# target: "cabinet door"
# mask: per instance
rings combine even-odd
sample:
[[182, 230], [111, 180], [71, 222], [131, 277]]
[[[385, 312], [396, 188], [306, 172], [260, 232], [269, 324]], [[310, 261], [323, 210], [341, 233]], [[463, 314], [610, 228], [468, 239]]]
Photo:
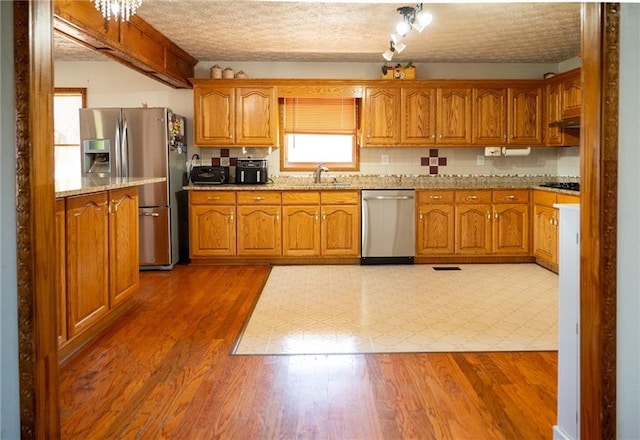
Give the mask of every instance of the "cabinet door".
[[529, 205], [513, 204], [496, 204], [494, 207], [493, 230], [493, 252], [499, 254], [517, 254], [530, 255], [529, 234]]
[[558, 250], [557, 211], [555, 208], [541, 205], [534, 205], [534, 217], [533, 221], [534, 231], [534, 256], [553, 264], [557, 264]]
[[543, 140], [542, 133], [542, 87], [536, 87], [534, 88], [510, 88], [508, 92], [509, 96], [509, 110], [508, 123], [509, 129], [508, 140], [508, 144], [513, 145], [524, 145], [528, 146], [537, 145], [541, 145]]
[[417, 249], [417, 255], [450, 255], [454, 254], [454, 238], [455, 234], [454, 227], [454, 204], [445, 205], [419, 204], [418, 208]]
[[492, 248], [491, 231], [491, 205], [487, 204], [474, 204], [470, 205], [456, 205], [456, 254], [477, 255], [483, 255], [491, 253]]
[[[561, 120], [561, 83], [556, 81], [552, 81], [547, 85], [546, 92], [546, 108], [547, 124]], [[546, 127], [546, 144], [549, 146], [559, 146], [563, 145], [563, 139], [561, 127]]]
[[234, 89], [229, 87], [200, 87], [196, 86], [194, 89], [194, 143], [201, 146], [230, 145], [234, 144], [235, 109], [234, 100]]
[[57, 339], [59, 348], [65, 344], [67, 340], [67, 323], [66, 312], [67, 308], [66, 293], [66, 233], [65, 220], [66, 216], [64, 199], [56, 199], [56, 205], [55, 224], [57, 264], [56, 279], [56, 293]]
[[139, 289], [139, 238], [138, 215], [138, 197], [136, 188], [128, 188], [109, 192], [110, 206], [109, 236], [110, 246], [109, 250], [110, 272], [110, 307], [113, 307], [131, 297]]
[[108, 201], [106, 192], [67, 198], [66, 226], [67, 232], [67, 323], [68, 337], [72, 338], [80, 333], [102, 318], [108, 312], [109, 304], [109, 247], [108, 236], [109, 230]]
[[473, 89], [473, 143], [477, 145], [499, 145], [507, 143], [507, 89], [501, 88], [495, 89]]
[[360, 253], [360, 209], [359, 205], [323, 205], [321, 209], [322, 213], [321, 234], [322, 243], [321, 246], [321, 252], [323, 256], [350, 256], [357, 257]]
[[401, 110], [401, 143], [404, 145], [415, 145], [422, 146], [435, 144], [436, 138], [436, 89], [410, 88], [403, 88], [401, 94], [402, 109]]
[[399, 144], [400, 140], [400, 102], [401, 96], [400, 89], [396, 88], [388, 88], [368, 87], [365, 92], [364, 115], [364, 146], [391, 146]]
[[582, 100], [581, 83], [581, 76], [580, 69], [578, 69], [562, 81], [562, 118], [580, 117], [581, 113]]
[[283, 232], [283, 256], [320, 256], [320, 205], [316, 206], [283, 206], [282, 209], [283, 222], [282, 226]]
[[275, 146], [277, 142], [277, 134], [278, 120], [277, 101], [275, 87], [242, 87], [236, 89], [235, 94], [236, 117], [235, 130], [235, 144], [245, 146]]
[[237, 207], [237, 214], [238, 218], [237, 229], [237, 247], [239, 256], [245, 255], [256, 256], [281, 256], [281, 223], [280, 218], [281, 210], [281, 206], [255, 206], [247, 205]]
[[439, 88], [437, 94], [437, 144], [448, 145], [470, 145], [472, 140], [472, 134], [471, 127], [472, 123], [471, 102], [471, 89], [465, 88]]
[[190, 249], [190, 257], [197, 257], [232, 256], [236, 255], [236, 241], [235, 212], [235, 206], [223, 205], [195, 205], [190, 207], [189, 215]]

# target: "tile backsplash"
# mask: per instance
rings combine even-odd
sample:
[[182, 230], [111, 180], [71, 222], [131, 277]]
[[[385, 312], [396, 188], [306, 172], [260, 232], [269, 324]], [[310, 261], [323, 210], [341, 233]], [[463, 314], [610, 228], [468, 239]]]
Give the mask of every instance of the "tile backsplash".
[[[360, 153], [360, 173], [339, 172], [341, 174], [388, 175], [476, 175], [489, 176], [512, 175], [553, 175], [578, 177], [580, 169], [579, 147], [569, 148], [532, 148], [528, 156], [484, 156], [484, 148], [361, 148]], [[232, 167], [238, 158], [267, 158], [270, 175], [292, 175], [309, 174], [309, 172], [280, 172], [280, 154], [278, 149], [256, 148], [197, 148], [202, 164], [219, 165], [229, 163]], [[384, 163], [383, 156], [388, 157], [388, 163]]]

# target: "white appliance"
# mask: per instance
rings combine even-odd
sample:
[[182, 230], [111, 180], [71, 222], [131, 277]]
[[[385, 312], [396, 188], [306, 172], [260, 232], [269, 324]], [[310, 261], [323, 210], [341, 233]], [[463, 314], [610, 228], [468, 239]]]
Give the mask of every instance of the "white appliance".
[[187, 183], [186, 155], [185, 118], [177, 115], [167, 108], [92, 108], [79, 110], [80, 122], [82, 178], [155, 177], [165, 177], [166, 181], [138, 187], [139, 211], [140, 269], [170, 269], [180, 260], [181, 236], [186, 233], [186, 208], [182, 188]]

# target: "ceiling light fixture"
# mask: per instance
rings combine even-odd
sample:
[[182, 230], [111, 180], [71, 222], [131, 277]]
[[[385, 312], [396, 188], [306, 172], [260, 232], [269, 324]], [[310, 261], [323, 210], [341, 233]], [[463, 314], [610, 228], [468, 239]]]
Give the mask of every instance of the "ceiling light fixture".
[[138, 7], [142, 4], [142, 0], [92, 0], [95, 4], [96, 9], [101, 12], [102, 16], [107, 20], [110, 20], [112, 16], [117, 21], [129, 21], [131, 16], [135, 15]]
[[428, 12], [423, 10], [423, 5], [420, 3], [415, 6], [405, 6], [397, 8], [397, 12], [402, 15], [402, 20], [396, 25], [395, 32], [390, 35], [391, 40], [389, 49], [383, 53], [383, 58], [388, 61], [392, 59], [395, 52], [400, 53], [406, 48], [406, 45], [400, 41], [410, 32], [412, 28], [421, 33], [433, 20], [433, 16]]
[[392, 57], [393, 58], [395, 51], [394, 42], [392, 41], [390, 41], [390, 46], [388, 50], [387, 50], [382, 54], [383, 58], [387, 61], [391, 61]]

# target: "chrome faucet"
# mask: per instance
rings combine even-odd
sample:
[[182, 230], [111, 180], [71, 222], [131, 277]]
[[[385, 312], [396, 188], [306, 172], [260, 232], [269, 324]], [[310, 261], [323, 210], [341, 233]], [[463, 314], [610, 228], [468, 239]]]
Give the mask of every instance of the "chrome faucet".
[[321, 176], [322, 172], [329, 172], [330, 170], [325, 165], [325, 163], [320, 163], [317, 167], [315, 171], [315, 183], [321, 183]]

